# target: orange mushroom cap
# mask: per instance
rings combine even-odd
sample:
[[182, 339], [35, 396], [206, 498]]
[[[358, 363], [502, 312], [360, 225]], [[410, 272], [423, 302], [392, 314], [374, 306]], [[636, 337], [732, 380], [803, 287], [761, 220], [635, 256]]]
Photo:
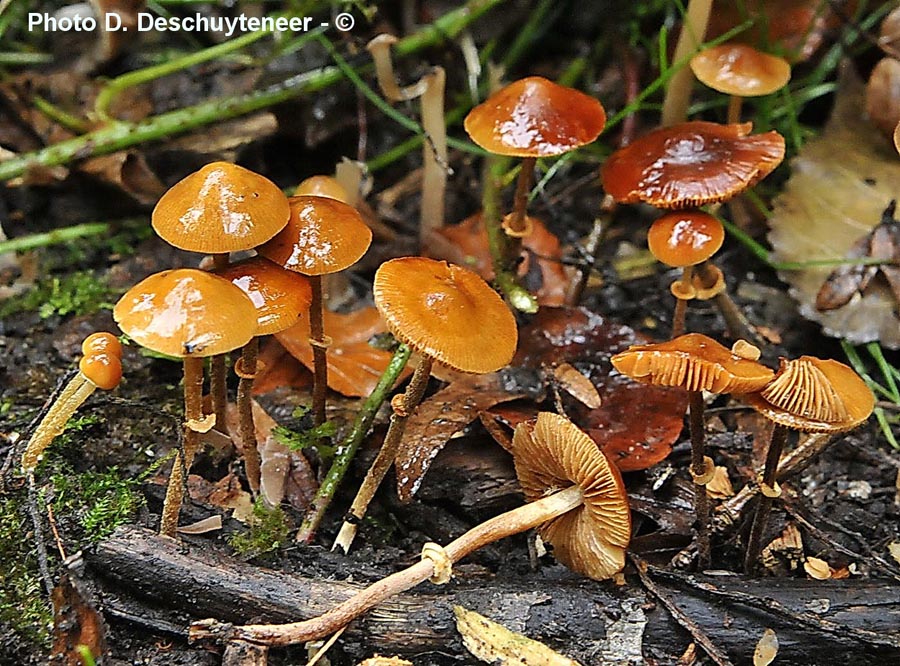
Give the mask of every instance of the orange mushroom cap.
[[498, 294], [480, 277], [472, 271], [446, 262], [418, 257], [405, 257], [384, 262], [375, 274], [373, 289], [375, 304], [395, 337], [416, 350], [433, 358], [439, 363], [464, 372], [479, 373], [493, 372], [509, 363], [516, 351], [517, 331], [515, 319]]
[[532, 422], [519, 423], [514, 433], [512, 450], [517, 474], [527, 501], [535, 501], [554, 492], [576, 485], [583, 491], [584, 504], [542, 525], [538, 530], [542, 538], [553, 545], [555, 557], [567, 567], [596, 580], [608, 579], [625, 567], [625, 550], [631, 538], [631, 520], [627, 496], [619, 471], [599, 449], [594, 441], [567, 419], [555, 414], [543, 412]]
[[574, 89], [556, 84], [544, 78], [533, 76], [516, 81], [499, 90], [469, 112], [464, 121], [465, 130], [474, 142], [491, 153], [517, 157], [539, 157], [559, 155], [594, 141], [605, 127], [606, 115], [600, 101]]
[[667, 265], [675, 267], [693, 266], [707, 260], [718, 251], [724, 240], [724, 227], [717, 218], [698, 210], [689, 210], [668, 213], [655, 220], [649, 229], [647, 237], [649, 249], [656, 259]]
[[152, 226], [159, 236], [175, 247], [190, 251], [217, 254], [250, 249], [264, 243], [284, 227], [289, 217], [287, 197], [276, 185], [262, 176], [237, 165], [223, 162], [215, 162], [205, 166], [177, 183], [164, 194], [155, 207], [151, 217]]
[[365, 253], [371, 243], [372, 233], [358, 212], [352, 207], [335, 199], [320, 196], [302, 195], [289, 198], [290, 218], [287, 225], [272, 239], [257, 249], [259, 254], [287, 269], [307, 275], [319, 275], [337, 272], [345, 269], [357, 262]]
[[148, 349], [174, 357], [206, 357], [230, 351], [243, 346], [256, 334], [257, 326], [256, 310], [252, 302], [240, 289], [224, 278], [198, 269], [174, 269], [151, 275], [128, 290], [117, 303], [113, 311], [114, 318], [123, 332]]
[[742, 396], [742, 398], [768, 419], [787, 427], [806, 432], [842, 432], [855, 428], [868, 418], [875, 406], [875, 396], [862, 379], [848, 366], [840, 362], [808, 356], [789, 361], [782, 359], [779, 371], [771, 382], [759, 392]]
[[617, 371], [638, 381], [656, 385], [677, 387], [691, 391], [705, 390], [716, 393], [746, 393], [760, 390], [773, 379], [774, 373], [771, 369], [753, 360], [737, 355], [709, 337], [696, 333], [690, 333], [666, 342], [647, 345], [635, 345], [611, 358], [611, 362]]
[[116, 336], [108, 332], [95, 332], [86, 337], [82, 344], [82, 353], [86, 355], [93, 352], [106, 352], [114, 356], [121, 358], [122, 354], [122, 345]]
[[120, 383], [122, 376], [122, 367], [120, 357], [111, 352], [95, 351], [84, 356], [79, 363], [79, 371], [91, 382], [100, 389], [109, 390], [114, 388]]
[[620, 203], [644, 202], [660, 208], [687, 208], [727, 200], [764, 178], [784, 159], [785, 141], [776, 131], [747, 136], [752, 128], [752, 123], [724, 125], [702, 121], [694, 121], [657, 129], [612, 154], [601, 167], [601, 178], [605, 191]]
[[308, 311], [312, 298], [312, 291], [308, 279], [297, 273], [289, 271], [262, 257], [254, 257], [231, 265], [217, 273], [242, 290], [250, 299], [256, 308], [257, 316], [257, 336], [273, 334], [284, 330], [295, 324], [302, 313]]
[[320, 175], [316, 175], [304, 179], [297, 187], [294, 192], [294, 196], [306, 195], [326, 197], [334, 199], [344, 203], [349, 203], [350, 198], [347, 191], [336, 178], [330, 176]]
[[694, 56], [690, 62], [691, 69], [698, 80], [716, 91], [733, 96], [746, 97], [762, 96], [773, 93], [787, 85], [791, 75], [790, 64], [783, 58], [761, 52], [749, 45], [738, 43], [727, 43], [705, 49]]

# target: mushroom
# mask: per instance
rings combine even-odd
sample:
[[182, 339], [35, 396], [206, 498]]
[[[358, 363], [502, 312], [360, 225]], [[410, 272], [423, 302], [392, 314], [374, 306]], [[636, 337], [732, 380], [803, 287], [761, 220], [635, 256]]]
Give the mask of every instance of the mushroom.
[[235, 366], [236, 373], [240, 378], [237, 394], [237, 405], [240, 422], [240, 434], [248, 482], [254, 495], [259, 491], [260, 475], [260, 461], [255, 432], [251, 398], [254, 378], [258, 371], [259, 336], [278, 333], [294, 325], [302, 314], [309, 309], [312, 297], [309, 281], [300, 274], [287, 270], [262, 257], [254, 257], [231, 265], [217, 274], [241, 289], [252, 301], [256, 309], [258, 327], [254, 336], [242, 349], [241, 356]]
[[610, 359], [617, 371], [635, 380], [656, 385], [677, 387], [688, 391], [690, 398], [691, 475], [694, 483], [694, 500], [697, 522], [698, 560], [702, 568], [709, 563], [709, 513], [706, 486], [713, 478], [714, 468], [713, 461], [705, 455], [704, 408], [703, 391], [718, 393], [746, 393], [760, 390], [775, 376], [772, 370], [757, 362], [760, 350], [742, 340], [729, 350], [704, 334], [690, 333], [663, 343], [633, 346]]
[[786, 441], [788, 430], [812, 433], [839, 433], [848, 431], [864, 423], [874, 409], [875, 397], [864, 381], [848, 366], [840, 362], [807, 356], [792, 360], [782, 359], [777, 373], [772, 381], [759, 391], [740, 396], [763, 416], [775, 423], [767, 451], [763, 473], [758, 482], [761, 491], [746, 548], [744, 566], [748, 573], [755, 567], [760, 551], [761, 541], [773, 500], [781, 494], [776, 482], [778, 464]]
[[31, 476], [39, 463], [45, 450], [58, 435], [62, 433], [69, 419], [97, 388], [108, 390], [115, 388], [121, 380], [122, 374], [121, 358], [122, 348], [117, 338], [109, 332], [97, 332], [88, 336], [82, 343], [83, 356], [79, 363], [79, 370], [54, 400], [32, 435], [22, 456], [22, 468], [26, 476]]
[[[537, 158], [561, 155], [595, 140], [603, 130], [606, 120], [605, 110], [599, 101], [575, 89], [559, 85], [542, 77], [533, 76], [516, 81], [499, 90], [469, 112], [464, 121], [464, 128], [474, 142], [489, 152], [500, 155], [523, 158], [517, 182], [512, 213], [504, 219], [504, 228], [509, 236], [520, 238], [529, 235], [526, 214], [527, 201]], [[517, 257], [517, 252], [509, 256]]]
[[537, 527], [542, 537], [554, 547], [554, 554], [566, 567], [595, 580], [609, 579], [623, 568], [625, 551], [630, 539], [631, 525], [627, 496], [619, 473], [590, 438], [564, 417], [549, 413], [539, 413], [535, 421], [519, 424], [513, 438], [513, 453], [517, 475], [529, 503], [490, 519], [470, 530], [444, 547], [430, 542], [424, 546], [421, 561], [371, 585], [321, 616], [304, 621], [280, 625], [224, 626], [214, 620], [199, 621], [191, 626], [190, 639], [196, 640], [214, 636], [222, 640], [242, 640], [270, 646], [286, 646], [330, 635], [381, 602], [426, 580], [441, 584], [450, 582], [453, 564], [472, 552], [496, 540]]
[[514, 317], [497, 293], [480, 277], [470, 270], [445, 262], [419, 257], [405, 257], [384, 262], [375, 274], [373, 289], [376, 306], [396, 338], [420, 355], [421, 359], [404, 394], [395, 397], [391, 403], [394, 411], [383, 445], [360, 488], [334, 544], [347, 552], [355, 536], [358, 523], [364, 516], [374, 494], [394, 460], [408, 419], [423, 398], [434, 362], [464, 372], [481, 374], [495, 371], [509, 363], [516, 351], [517, 329]]
[[[169, 244], [184, 250], [212, 255], [216, 270], [228, 266], [228, 253], [252, 249], [270, 239], [286, 225], [290, 214], [287, 198], [276, 185], [264, 177], [240, 166], [224, 162], [212, 162], [184, 178], [168, 190], [160, 199], [152, 213], [151, 222], [156, 233]], [[226, 387], [224, 356], [211, 361], [210, 386], [217, 423], [223, 428], [225, 423]]]
[[183, 452], [177, 451], [170, 476], [161, 519], [160, 534], [175, 536], [183, 491], [184, 476], [189, 470], [200, 445], [199, 434], [208, 431], [216, 422], [215, 414], [205, 419], [202, 409], [203, 358], [225, 353], [246, 345], [257, 332], [256, 308], [246, 294], [224, 278], [196, 269], [174, 269], [151, 275], [128, 290], [115, 305], [113, 315], [121, 330], [142, 346], [163, 354], [183, 359], [185, 415]]
[[371, 243], [372, 232], [355, 209], [339, 200], [319, 196], [302, 195], [289, 198], [290, 219], [286, 227], [269, 241], [256, 249], [260, 255], [287, 269], [308, 276], [312, 292], [310, 312], [310, 340], [314, 354], [314, 379], [312, 401], [313, 424], [317, 426], [325, 422], [327, 379], [326, 352], [330, 341], [324, 333], [322, 276], [344, 270], [358, 261], [365, 253]]
[[294, 192], [294, 196], [304, 195], [326, 197], [340, 201], [349, 205], [352, 205], [349, 192], [336, 178], [324, 175], [315, 175], [307, 178], [299, 183]]
[[[655, 220], [648, 231], [647, 238], [649, 249], [656, 259], [669, 266], [683, 269], [682, 277], [672, 283], [671, 290], [676, 299], [676, 304], [673, 316], [672, 331], [672, 338], [685, 334], [686, 301], [697, 297], [697, 290], [693, 285], [694, 266], [707, 261], [721, 246], [724, 240], [724, 227], [717, 218], [698, 210], [689, 210], [668, 213]], [[720, 285], [724, 288], [724, 279]]]
[[786, 86], [791, 76], [790, 64], [783, 58], [761, 52], [749, 45], [738, 43], [726, 43], [705, 49], [694, 56], [690, 62], [690, 67], [697, 79], [710, 88], [730, 96], [727, 118], [728, 123], [739, 123], [743, 98], [769, 95]]

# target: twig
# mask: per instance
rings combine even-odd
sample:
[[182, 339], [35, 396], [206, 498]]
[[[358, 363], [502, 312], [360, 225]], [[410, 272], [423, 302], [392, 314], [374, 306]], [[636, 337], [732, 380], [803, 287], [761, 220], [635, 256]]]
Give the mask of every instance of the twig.
[[656, 585], [649, 575], [650, 567], [647, 562], [632, 552], [627, 555], [634, 565], [644, 587], [663, 604], [678, 624], [690, 633], [695, 643], [701, 646], [710, 658], [719, 666], [732, 666], [732, 663], [727, 656], [719, 650], [702, 629], [681, 610], [668, 595]]
[[33, 538], [35, 545], [39, 571], [47, 594], [52, 595], [54, 586], [52, 576], [49, 568], [47, 551], [44, 537], [41, 514], [38, 508], [38, 498], [33, 474], [28, 474], [27, 481], [27, 489], [28, 489], [26, 506], [33, 525], [34, 533]]

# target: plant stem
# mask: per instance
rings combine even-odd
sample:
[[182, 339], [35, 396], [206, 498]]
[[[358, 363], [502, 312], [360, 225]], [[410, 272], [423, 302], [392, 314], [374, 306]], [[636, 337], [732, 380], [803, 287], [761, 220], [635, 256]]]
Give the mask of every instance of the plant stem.
[[371, 501], [384, 478], [396, 458], [406, 425], [413, 412], [423, 399], [431, 373], [433, 358], [423, 355], [405, 392], [398, 398], [399, 404], [392, 403], [394, 410], [383, 444], [367, 473], [350, 508], [332, 547], [333, 551], [340, 547], [346, 554], [355, 537], [358, 525], [365, 515]]
[[686, 121], [693, 84], [693, 73], [687, 65], [687, 58], [697, 50], [704, 39], [712, 6], [712, 0], [689, 0], [673, 59], [678, 68], [668, 82], [662, 112], [661, 125], [666, 126]]
[[112, 229], [112, 224], [103, 222], [91, 222], [71, 226], [47, 232], [27, 235], [0, 241], [0, 254], [11, 252], [24, 251], [68, 242], [80, 238], [105, 234]]
[[[321, 616], [300, 622], [278, 625], [251, 625], [239, 626], [221, 625], [215, 620], [207, 620], [195, 623], [190, 628], [189, 637], [191, 641], [214, 637], [224, 641], [241, 640], [268, 646], [286, 646], [317, 639], [331, 634], [382, 602], [425, 581], [434, 575], [435, 567], [432, 559], [423, 559], [417, 563], [370, 585]], [[499, 539], [531, 529], [580, 506], [583, 502], [583, 493], [577, 485], [529, 503], [488, 520], [473, 528], [446, 546], [443, 550], [453, 564], [476, 550]]]
[[[764, 493], [760, 493], [746, 549], [744, 564], [745, 573], [752, 573], [756, 567], [761, 548], [762, 539], [773, 502], [773, 498]], [[788, 428], [777, 423], [773, 430], [766, 457], [762, 479], [762, 483], [771, 488], [775, 487], [777, 479], [778, 464], [786, 441]]]
[[259, 339], [255, 335], [243, 348], [240, 360], [240, 378], [237, 393], [237, 406], [240, 422], [240, 435], [246, 473], [249, 485], [254, 497], [258, 494], [260, 486], [260, 469], [261, 461], [258, 449], [252, 406], [252, 394], [254, 378], [258, 368], [258, 361]]
[[324, 309], [322, 279], [321, 275], [309, 275], [312, 297], [310, 309], [310, 343], [313, 351], [314, 373], [312, 397], [313, 426], [321, 426], [326, 419], [327, 365], [327, 339], [324, 333]]
[[404, 345], [400, 345], [382, 374], [377, 384], [365, 401], [355, 420], [352, 428], [339, 447], [331, 466], [316, 494], [296, 536], [297, 542], [310, 543], [335, 493], [364, 437], [368, 432], [376, 414], [387, 395], [396, 383], [407, 363], [411, 353], [410, 347]]
[[[706, 473], [705, 452], [705, 431], [704, 414], [705, 406], [702, 391], [690, 391], [690, 398], [691, 472], [693, 476], [701, 476]], [[698, 483], [694, 480], [694, 504], [696, 519], [698, 569], [702, 570], [708, 567], [710, 559], [709, 505], [705, 484]]]

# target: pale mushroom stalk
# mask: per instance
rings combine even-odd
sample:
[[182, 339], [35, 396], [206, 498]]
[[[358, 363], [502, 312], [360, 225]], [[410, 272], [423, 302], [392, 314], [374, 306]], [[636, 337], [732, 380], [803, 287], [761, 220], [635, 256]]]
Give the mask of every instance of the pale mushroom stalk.
[[512, 214], [506, 221], [509, 234], [515, 238], [527, 234], [526, 214], [529, 193], [534, 179], [534, 174], [537, 158], [533, 157], [527, 157], [522, 159], [518, 176], [514, 197]]
[[780, 424], [775, 424], [767, 452], [764, 469], [760, 486], [762, 490], [757, 500], [757, 505], [746, 547], [744, 565], [745, 572], [751, 572], [756, 566], [761, 547], [762, 538], [773, 502], [777, 480], [778, 465], [786, 442], [788, 428]]
[[213, 638], [224, 640], [240, 640], [268, 646], [286, 646], [317, 639], [331, 634], [382, 602], [431, 578], [444, 575], [437, 580], [445, 582], [449, 579], [447, 560], [451, 564], [489, 543], [537, 527], [584, 504], [583, 490], [575, 485], [497, 516], [473, 528], [443, 548], [446, 558], [433, 553], [441, 551], [440, 547], [425, 547], [422, 561], [376, 582], [321, 616], [304, 621], [279, 625], [255, 625], [233, 626], [213, 620], [206, 620], [194, 623], [189, 630], [191, 641]]
[[237, 372], [240, 378], [237, 393], [237, 409], [239, 417], [239, 428], [246, 473], [249, 485], [254, 496], [259, 492], [260, 484], [260, 469], [261, 461], [258, 449], [252, 407], [252, 394], [254, 381], [258, 368], [259, 338], [255, 336], [243, 347]]
[[423, 176], [420, 221], [420, 246], [424, 246], [429, 236], [435, 231], [443, 227], [448, 163], [446, 128], [444, 114], [445, 70], [441, 67], [434, 67], [430, 73], [420, 79], [425, 85], [420, 99], [422, 124], [427, 139], [423, 142]]
[[332, 551], [340, 547], [344, 552], [348, 552], [357, 532], [359, 522], [363, 519], [371, 501], [395, 459], [409, 418], [423, 399], [433, 366], [433, 358], [423, 355], [405, 392], [392, 401], [393, 412], [385, 439], [379, 452], [369, 469], [350, 508], [332, 547]]
[[[673, 313], [671, 337], [674, 338], [684, 334], [686, 330], [686, 324], [687, 298], [676, 297], [675, 309]], [[694, 266], [685, 266], [683, 270], [681, 282], [688, 290], [692, 290], [692, 279], [694, 271]]]
[[[725, 323], [729, 336], [733, 339], [746, 339], [758, 344], [763, 343], [759, 335], [734, 301], [724, 289], [714, 296], [714, 301]], [[718, 278], [718, 272], [708, 260], [694, 267], [704, 287], [714, 284]]]
[[684, 20], [673, 58], [673, 64], [685, 61], [683, 65], [672, 75], [666, 87], [666, 93], [662, 108], [661, 125], [667, 126], [682, 122], [687, 118], [687, 113], [693, 86], [694, 75], [686, 62], [688, 55], [697, 50], [705, 37], [713, 0], [690, 0], [686, 9]]
[[326, 420], [327, 364], [327, 348], [330, 341], [324, 332], [324, 312], [322, 275], [310, 275], [309, 279], [312, 292], [312, 299], [310, 307], [310, 343], [313, 351], [314, 371], [312, 398], [312, 406], [313, 422], [315, 426], [322, 425]]
[[697, 481], [702, 478], [708, 473], [705, 452], [705, 428], [704, 417], [705, 405], [702, 391], [690, 391], [690, 413], [689, 418], [691, 445], [691, 474], [694, 480], [694, 504], [696, 520], [698, 568], [702, 570], [709, 565], [710, 558], [709, 502], [705, 484]]

